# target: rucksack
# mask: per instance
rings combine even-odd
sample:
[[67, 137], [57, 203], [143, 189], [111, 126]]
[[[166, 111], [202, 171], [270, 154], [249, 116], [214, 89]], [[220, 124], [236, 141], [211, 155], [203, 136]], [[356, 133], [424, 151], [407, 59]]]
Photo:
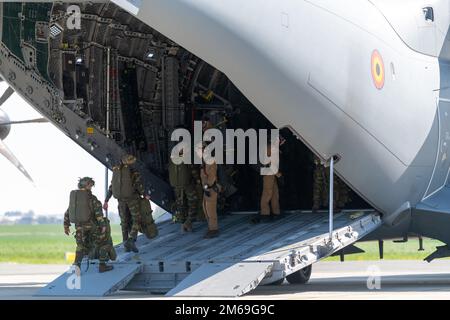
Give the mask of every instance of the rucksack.
[[113, 168], [112, 185], [112, 191], [114, 198], [119, 199], [127, 199], [132, 197], [134, 193], [132, 178], [132, 174], [130, 168], [127, 166], [118, 166]]
[[92, 214], [91, 210], [90, 199], [90, 195], [88, 191], [84, 190], [74, 190], [70, 192], [69, 215], [69, 220], [71, 223], [78, 224], [85, 223], [91, 221]]

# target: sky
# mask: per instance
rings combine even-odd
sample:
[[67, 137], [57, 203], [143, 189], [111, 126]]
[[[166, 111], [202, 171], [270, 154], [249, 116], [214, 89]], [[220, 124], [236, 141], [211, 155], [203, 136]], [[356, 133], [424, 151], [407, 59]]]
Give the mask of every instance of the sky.
[[[9, 148], [21, 162], [34, 180], [35, 186], [26, 179], [19, 170], [14, 167], [10, 162], [0, 155], [0, 215], [7, 211], [21, 211], [26, 212], [31, 210], [38, 214], [63, 215], [68, 206], [70, 190], [76, 189], [79, 177], [90, 176], [97, 182], [92, 192], [103, 202], [105, 190], [105, 167], [70, 139], [52, 124], [47, 124], [30, 124], [13, 126], [9, 135], [4, 141]], [[15, 92], [0, 108], [8, 114], [12, 121], [31, 119], [42, 117]], [[117, 203], [113, 198], [110, 202], [110, 210], [117, 213]], [[8, 86], [3, 81], [0, 85], [0, 97]], [[111, 171], [109, 176], [111, 180]]]

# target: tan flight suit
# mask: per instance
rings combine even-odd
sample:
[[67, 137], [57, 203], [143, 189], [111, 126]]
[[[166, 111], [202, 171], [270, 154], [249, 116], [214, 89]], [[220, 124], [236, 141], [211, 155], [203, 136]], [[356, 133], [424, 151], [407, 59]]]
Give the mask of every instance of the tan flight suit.
[[[203, 209], [208, 223], [208, 227], [209, 231], [213, 231], [218, 230], [217, 205], [218, 193], [217, 194], [218, 187], [216, 183], [217, 181], [217, 164], [215, 163], [209, 165], [205, 163], [202, 167], [200, 174], [201, 178], [202, 186], [208, 185], [207, 192], [204, 192], [203, 197]], [[209, 195], [206, 194], [209, 193]]]
[[[277, 174], [273, 175], [263, 175], [263, 188], [260, 205], [261, 209], [261, 215], [265, 216], [269, 216], [272, 208], [272, 215], [280, 215], [279, 194], [278, 184], [277, 179]], [[268, 156], [270, 157], [272, 152], [270, 146], [267, 151]]]
[[263, 190], [261, 198], [261, 215], [269, 216], [271, 212], [275, 215], [280, 215], [279, 195], [279, 191], [278, 186], [277, 179], [276, 175], [267, 175], [263, 177]]

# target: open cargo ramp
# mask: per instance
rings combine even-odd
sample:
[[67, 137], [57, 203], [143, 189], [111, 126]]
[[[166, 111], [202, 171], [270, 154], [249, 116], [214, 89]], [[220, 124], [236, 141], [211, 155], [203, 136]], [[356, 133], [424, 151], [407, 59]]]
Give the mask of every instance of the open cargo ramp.
[[[234, 297], [242, 295], [254, 289], [260, 284], [267, 284], [275, 282], [328, 256], [355, 242], [378, 227], [382, 222], [377, 212], [359, 212], [345, 212], [334, 216], [334, 223], [335, 227], [331, 242], [329, 237], [328, 228], [329, 224], [328, 213], [311, 213], [291, 214], [276, 222], [254, 226], [246, 232], [239, 232], [225, 244], [216, 248], [218, 254], [208, 262], [211, 267], [207, 268], [208, 263], [201, 266], [201, 272], [194, 272], [166, 295], [171, 296], [199, 296]], [[222, 264], [215, 274], [206, 277], [207, 272], [219, 264]], [[246, 276], [236, 276], [238, 272]]]
[[[295, 211], [286, 213], [278, 220], [272, 222], [254, 225], [249, 222], [252, 215], [240, 213], [219, 217], [220, 233], [219, 238], [209, 239], [202, 239], [207, 228], [205, 223], [194, 223], [194, 233], [183, 233], [179, 224], [174, 224], [169, 221], [159, 224], [159, 236], [151, 241], [140, 235], [137, 243], [140, 253], [124, 253], [122, 246], [117, 247], [119, 257], [114, 270], [104, 274], [99, 274], [94, 270], [89, 282], [94, 285], [104, 281], [107, 274], [111, 277], [118, 272], [117, 265], [138, 266], [135, 271], [130, 270], [128, 277], [123, 277], [119, 286], [112, 281], [108, 282], [110, 289], [104, 288], [98, 295], [112, 294], [114, 290], [143, 291], [171, 296], [222, 297], [235, 297], [248, 293], [259, 285], [272, 283], [316, 262], [358, 241], [381, 225], [381, 217], [374, 211], [347, 211], [334, 215], [334, 230], [330, 242], [328, 212], [315, 213]], [[55, 285], [51, 283], [41, 291], [47, 295], [61, 295], [47, 288]], [[128, 279], [133, 272], [137, 272], [129, 282]], [[69, 297], [73, 292], [66, 292]]]

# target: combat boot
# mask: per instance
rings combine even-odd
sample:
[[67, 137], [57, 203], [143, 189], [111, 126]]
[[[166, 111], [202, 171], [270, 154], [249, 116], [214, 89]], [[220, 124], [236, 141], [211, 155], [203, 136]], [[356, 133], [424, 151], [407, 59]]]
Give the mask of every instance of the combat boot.
[[207, 230], [209, 231], [205, 234], [204, 238], [206, 239], [209, 239], [218, 237], [219, 233], [219, 230]]
[[130, 252], [131, 250], [130, 243], [128, 240], [123, 243], [125, 251], [126, 252]]
[[187, 232], [191, 232], [193, 231], [192, 222], [189, 220], [187, 220], [182, 226], [182, 231]]
[[250, 219], [250, 223], [255, 224], [257, 224], [261, 222], [261, 217], [259, 214], [255, 216]]
[[77, 268], [81, 268], [81, 264], [83, 259], [83, 253], [79, 252], [76, 252], [75, 259], [73, 265], [79, 267]]
[[341, 212], [343, 210], [335, 204], [333, 206], [333, 213], [336, 214]]
[[270, 215], [261, 215], [259, 214], [251, 219], [251, 223], [253, 224], [264, 223], [268, 223], [272, 221], [272, 219]]
[[139, 251], [135, 243], [137, 241], [132, 238], [129, 238], [125, 244], [125, 248], [126, 252], [134, 251], [132, 252], [137, 253], [139, 252]]
[[110, 265], [108, 265], [105, 263], [100, 263], [99, 266], [99, 273], [103, 273], [106, 272], [111, 271], [114, 267]]
[[271, 214], [271, 220], [276, 221], [280, 220], [281, 218], [281, 214]]

